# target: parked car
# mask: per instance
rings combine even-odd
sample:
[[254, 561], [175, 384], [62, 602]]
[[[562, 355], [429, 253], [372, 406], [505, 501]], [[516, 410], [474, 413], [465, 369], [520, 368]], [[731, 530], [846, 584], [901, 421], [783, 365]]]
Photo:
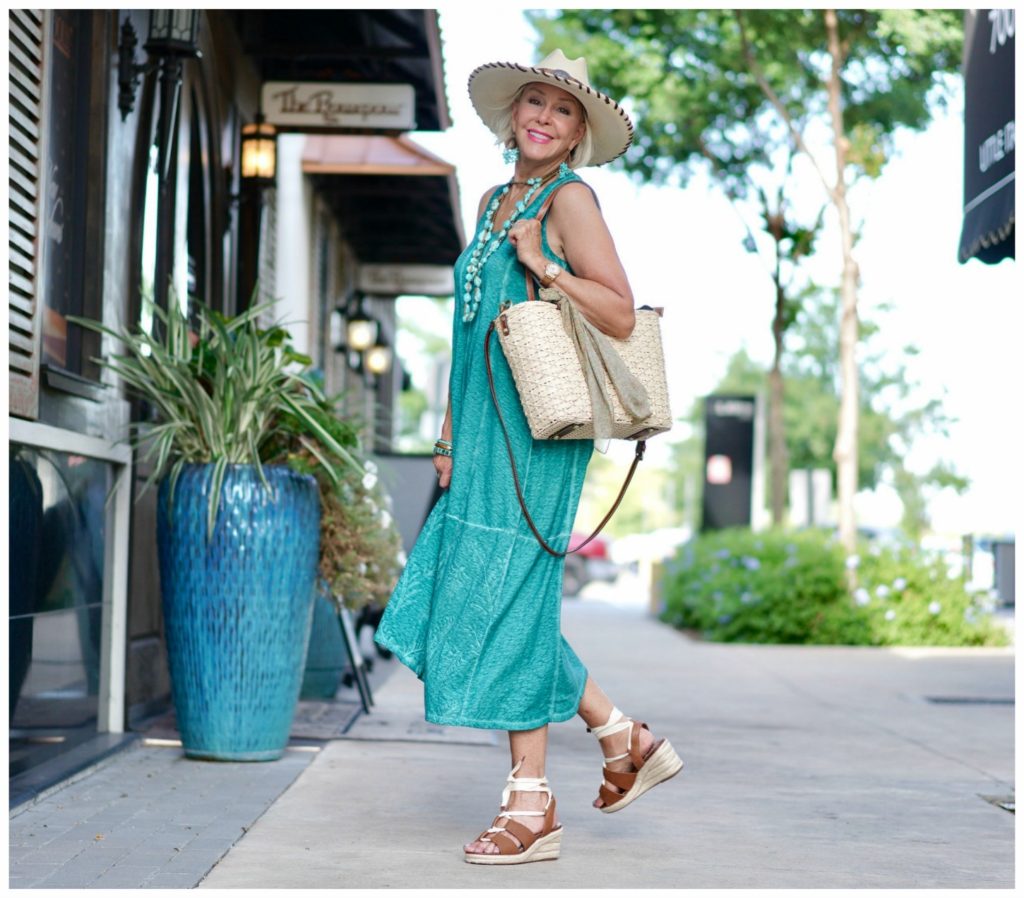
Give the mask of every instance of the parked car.
[[[576, 597], [585, 585], [593, 580], [613, 581], [618, 577], [619, 568], [610, 558], [610, 542], [604, 537], [599, 535], [576, 553], [567, 555], [563, 579], [563, 596]], [[588, 534], [574, 533], [570, 536], [569, 549], [571, 550], [583, 543]]]

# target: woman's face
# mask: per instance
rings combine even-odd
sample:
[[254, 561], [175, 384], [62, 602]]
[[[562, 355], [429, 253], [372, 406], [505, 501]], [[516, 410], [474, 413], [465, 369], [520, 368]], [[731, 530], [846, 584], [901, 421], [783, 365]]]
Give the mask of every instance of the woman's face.
[[523, 160], [538, 163], [563, 159], [582, 138], [586, 128], [581, 105], [570, 93], [558, 87], [540, 82], [532, 82], [526, 86], [518, 101], [514, 102], [512, 122], [514, 137]]

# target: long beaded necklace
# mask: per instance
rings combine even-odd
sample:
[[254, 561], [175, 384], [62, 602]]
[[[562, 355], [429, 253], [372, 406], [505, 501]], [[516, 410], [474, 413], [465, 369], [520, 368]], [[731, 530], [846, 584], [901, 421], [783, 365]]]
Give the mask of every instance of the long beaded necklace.
[[526, 180], [527, 189], [522, 199], [517, 202], [512, 212], [497, 233], [492, 233], [494, 225], [494, 216], [503, 199], [510, 191], [513, 183], [524, 183], [510, 181], [498, 192], [487, 207], [480, 237], [476, 243], [466, 268], [463, 297], [464, 303], [462, 320], [467, 323], [474, 319], [481, 300], [481, 273], [485, 263], [501, 245], [513, 224], [522, 216], [535, 193], [555, 172], [543, 177], [533, 177]]

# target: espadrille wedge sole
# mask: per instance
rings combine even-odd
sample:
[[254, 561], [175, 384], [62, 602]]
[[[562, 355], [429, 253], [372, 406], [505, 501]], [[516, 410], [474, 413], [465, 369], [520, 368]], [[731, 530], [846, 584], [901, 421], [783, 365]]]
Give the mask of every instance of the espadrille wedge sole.
[[556, 860], [559, 856], [562, 830], [560, 826], [547, 835], [539, 837], [531, 846], [524, 851], [515, 854], [485, 853], [487, 854], [466, 853], [465, 858], [468, 863], [491, 865], [500, 865], [517, 864], [547, 860]]

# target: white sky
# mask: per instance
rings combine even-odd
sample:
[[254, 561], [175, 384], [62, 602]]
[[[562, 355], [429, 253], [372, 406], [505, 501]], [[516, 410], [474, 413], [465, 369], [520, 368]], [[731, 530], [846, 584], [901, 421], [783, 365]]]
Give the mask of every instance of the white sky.
[[[941, 456], [974, 481], [967, 495], [941, 494], [930, 509], [936, 530], [947, 533], [1012, 532], [1018, 519], [1020, 447], [1015, 438], [1020, 399], [1021, 284], [1013, 260], [989, 267], [974, 260], [963, 266], [955, 261], [961, 222], [963, 154], [962, 99], [924, 133], [901, 135], [897, 153], [878, 181], [859, 184], [850, 194], [854, 218], [865, 222], [856, 254], [862, 273], [861, 314], [885, 324], [878, 341], [896, 354], [908, 341], [920, 346], [920, 355], [906, 360], [910, 379], [923, 383], [922, 397], [942, 396], [947, 413], [959, 419], [948, 438], [917, 445], [911, 463], [921, 471]], [[664, 327], [673, 410], [677, 415], [717, 383], [729, 358], [741, 345], [766, 365], [771, 357], [770, 325], [774, 288], [766, 268], [772, 255], [750, 254], [741, 247], [746, 226], [720, 192], [696, 178], [685, 190], [636, 186], [625, 174], [602, 168], [583, 169], [580, 174], [595, 188], [639, 304], [665, 305]], [[471, 236], [478, 201], [484, 190], [506, 179], [510, 169], [469, 103], [466, 85], [470, 72], [480, 64], [496, 61], [535, 62], [534, 35], [520, 9], [504, 3], [473, 8], [464, 5], [440, 7], [447, 90], [454, 126], [442, 134], [414, 133], [415, 140], [457, 166], [466, 236]], [[816, 281], [827, 286], [838, 285], [841, 262], [835, 219], [831, 219], [812, 266]], [[881, 492], [860, 504], [861, 523], [895, 524], [899, 505]], [[802, 200], [809, 204], [823, 201], [821, 182], [810, 175], [801, 181]], [[657, 465], [675, 431], [651, 442], [648, 460]], [[895, 307], [882, 317], [871, 313], [881, 302]], [[746, 222], [757, 237], [756, 216], [747, 212]]]

